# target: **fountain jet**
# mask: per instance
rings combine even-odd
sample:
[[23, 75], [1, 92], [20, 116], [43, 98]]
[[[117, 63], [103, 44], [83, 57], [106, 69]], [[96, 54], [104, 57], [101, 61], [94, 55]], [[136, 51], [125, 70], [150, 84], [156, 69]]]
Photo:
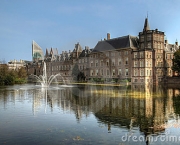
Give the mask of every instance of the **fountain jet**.
[[57, 83], [57, 77], [60, 76], [65, 84], [65, 81], [63, 77], [62, 77], [60, 73], [59, 73], [55, 75], [51, 75], [49, 78], [47, 77], [46, 64], [47, 63], [43, 62], [43, 75], [38, 76], [36, 75], [29, 75], [32, 76], [40, 83], [42, 87], [47, 87], [45, 88], [49, 87], [53, 80], [55, 80], [55, 83]]

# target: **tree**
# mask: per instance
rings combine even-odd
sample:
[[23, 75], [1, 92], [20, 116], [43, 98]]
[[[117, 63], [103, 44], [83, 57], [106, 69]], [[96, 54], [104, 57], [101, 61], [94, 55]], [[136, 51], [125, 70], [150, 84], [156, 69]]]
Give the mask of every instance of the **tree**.
[[79, 74], [77, 76], [77, 80], [80, 81], [84, 81], [85, 80], [85, 76], [83, 72], [79, 72]]
[[172, 70], [178, 73], [179, 75], [180, 73], [180, 49], [178, 50], [174, 53], [174, 57], [173, 62]]
[[27, 72], [25, 68], [23, 67], [21, 67], [18, 71], [18, 77], [21, 78], [26, 78], [27, 76]]
[[85, 76], [83, 72], [80, 71], [77, 64], [75, 64], [72, 70], [73, 79], [79, 81], [84, 81], [85, 80]]
[[72, 70], [73, 79], [78, 80], [78, 75], [80, 72], [80, 71], [77, 64], [75, 64]]

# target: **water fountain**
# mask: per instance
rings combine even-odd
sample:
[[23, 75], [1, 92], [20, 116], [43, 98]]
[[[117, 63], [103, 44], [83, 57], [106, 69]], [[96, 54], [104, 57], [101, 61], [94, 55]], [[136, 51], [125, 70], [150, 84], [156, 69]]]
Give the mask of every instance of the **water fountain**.
[[47, 77], [46, 64], [47, 63], [43, 62], [43, 74], [39, 76], [35, 75], [30, 75], [33, 76], [41, 85], [41, 87], [46, 88], [48, 88], [51, 84], [54, 79], [56, 81], [54, 83], [58, 84], [57, 83], [57, 78], [59, 75], [62, 79], [64, 84], [66, 85], [64, 78], [62, 77], [60, 73], [59, 73], [55, 75], [51, 75], [49, 78]]

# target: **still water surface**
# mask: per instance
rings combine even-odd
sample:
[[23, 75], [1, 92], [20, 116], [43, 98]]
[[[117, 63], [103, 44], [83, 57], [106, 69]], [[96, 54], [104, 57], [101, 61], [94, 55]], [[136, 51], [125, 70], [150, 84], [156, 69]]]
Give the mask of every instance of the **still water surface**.
[[180, 96], [178, 97], [180, 91], [178, 88], [154, 86], [125, 86], [121, 87], [105, 86], [87, 86], [89, 85], [60, 86], [57, 88], [43, 89], [30, 84], [24, 85], [17, 85], [5, 87], [0, 87], [0, 144], [11, 145], [31, 145], [68, 144], [77, 145], [81, 144], [98, 145], [128, 145], [135, 144], [139, 145], [154, 144], [180, 144], [180, 121], [179, 117], [180, 111]]

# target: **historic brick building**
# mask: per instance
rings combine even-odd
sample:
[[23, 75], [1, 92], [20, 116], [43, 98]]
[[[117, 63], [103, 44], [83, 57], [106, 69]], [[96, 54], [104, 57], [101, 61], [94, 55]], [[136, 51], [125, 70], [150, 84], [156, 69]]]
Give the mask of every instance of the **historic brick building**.
[[107, 34], [107, 40], [99, 41], [90, 55], [89, 61], [90, 69], [90, 78], [103, 78], [106, 80], [121, 80], [126, 79], [131, 80], [132, 83], [154, 84], [162, 81], [168, 76], [172, 76], [173, 74], [171, 67], [172, 67], [172, 61], [174, 52], [179, 48], [178, 43], [172, 44], [168, 44], [166, 39], [164, 40], [165, 33], [157, 30], [159, 29], [151, 30], [150, 29], [147, 17], [145, 20], [143, 31], [139, 33], [139, 38], [134, 36], [130, 36], [130, 35], [112, 39], [110, 39], [110, 34]]
[[112, 39], [110, 39], [110, 35], [108, 32], [107, 36], [107, 40], [101, 41], [99, 41], [95, 47], [90, 55], [89, 61], [90, 69], [90, 78], [103, 78], [105, 82], [106, 81], [110, 81], [114, 79], [130, 79], [132, 76], [132, 51], [137, 49], [138, 45], [138, 38], [130, 35]]
[[[86, 80], [107, 81], [113, 81], [118, 82], [122, 81], [127, 80], [135, 84], [139, 83], [144, 84], [155, 84], [164, 81], [166, 77], [175, 75], [172, 70], [172, 61], [174, 52], [179, 49], [178, 42], [175, 42], [175, 44], [168, 44], [168, 41], [164, 39], [165, 34], [157, 29], [153, 30], [150, 29], [148, 21], [148, 18], [146, 18], [142, 32], [139, 32], [139, 36], [133, 36], [129, 35], [111, 39], [109, 32], [107, 35], [107, 39], [102, 40], [98, 42], [94, 49], [90, 49], [86, 46], [84, 50], [79, 43], [75, 44], [75, 48], [71, 51], [63, 51], [59, 55], [57, 49], [50, 48], [49, 52], [47, 48], [45, 53], [44, 60], [47, 65], [47, 76], [54, 75], [60, 73], [64, 80], [71, 80], [75, 78], [73, 71], [73, 67], [77, 66], [79, 72], [84, 73]], [[42, 52], [37, 44], [33, 41], [33, 51], [38, 53], [33, 53], [33, 60], [35, 61], [38, 59], [34, 59], [35, 55], [34, 54], [42, 54]], [[42, 55], [39, 60], [40, 60], [44, 57]], [[37, 70], [41, 73], [43, 71]], [[35, 70], [30, 72], [36, 72]], [[38, 49], [34, 49], [38, 47]]]

